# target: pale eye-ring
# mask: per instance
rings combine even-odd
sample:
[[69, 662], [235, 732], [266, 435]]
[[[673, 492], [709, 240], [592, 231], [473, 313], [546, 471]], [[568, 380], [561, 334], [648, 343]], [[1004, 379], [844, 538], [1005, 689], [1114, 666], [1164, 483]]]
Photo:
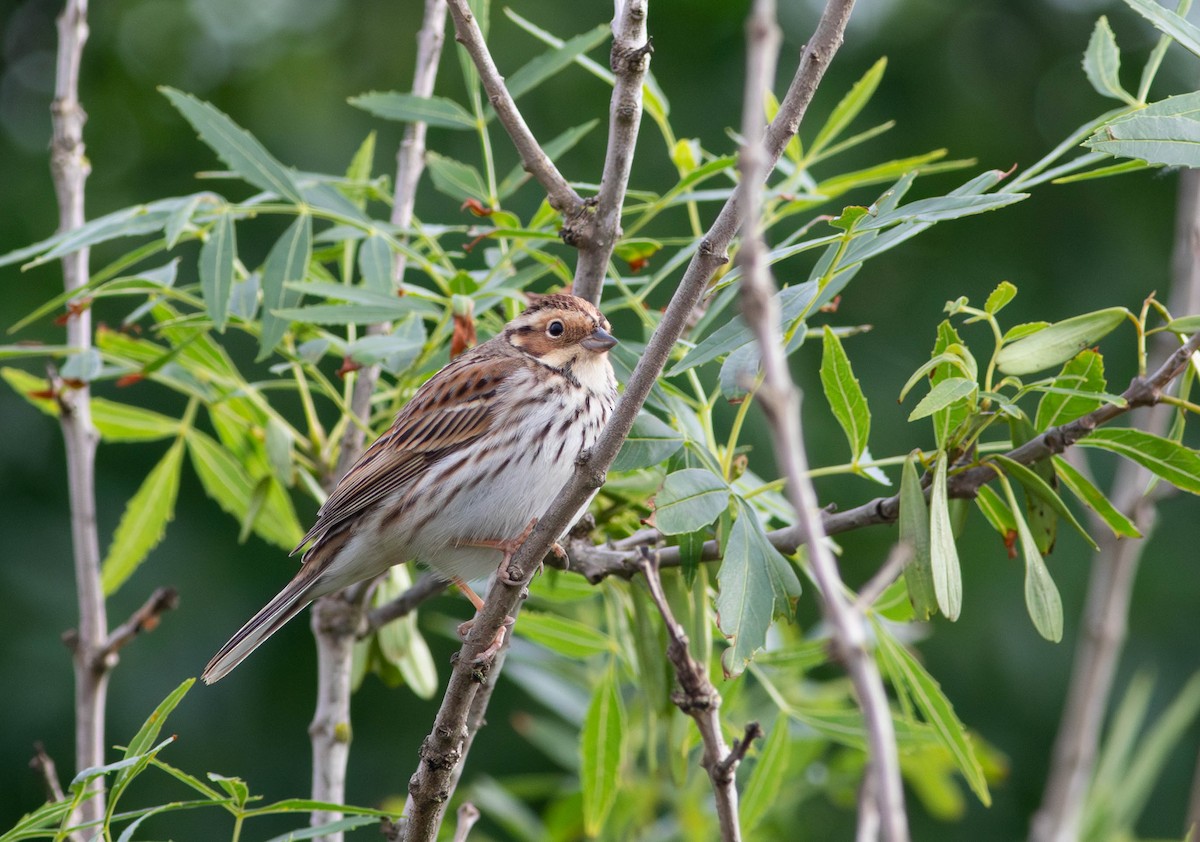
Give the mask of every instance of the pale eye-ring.
[[557, 319], [550, 322], [547, 328], [547, 334], [552, 337], [556, 338], [561, 336], [564, 332], [565, 328], [562, 321]]

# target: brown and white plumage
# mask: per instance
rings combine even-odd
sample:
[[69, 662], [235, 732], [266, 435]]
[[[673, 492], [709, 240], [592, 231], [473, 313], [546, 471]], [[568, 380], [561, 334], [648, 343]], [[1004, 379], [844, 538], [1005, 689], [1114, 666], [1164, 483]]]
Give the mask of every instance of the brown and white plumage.
[[427, 381], [401, 410], [390, 430], [374, 442], [343, 478], [318, 512], [317, 520], [296, 550], [312, 542], [294, 579], [226, 644], [202, 673], [207, 684], [221, 678], [313, 599], [380, 574], [392, 565], [416, 558], [448, 578], [476, 579], [495, 571], [503, 554], [489, 545], [517, 536], [531, 519], [542, 515], [569, 478], [578, 454], [594, 445], [616, 401], [616, 383], [607, 353], [614, 343], [607, 321], [591, 303], [568, 294], [542, 296], [493, 339], [460, 355]]

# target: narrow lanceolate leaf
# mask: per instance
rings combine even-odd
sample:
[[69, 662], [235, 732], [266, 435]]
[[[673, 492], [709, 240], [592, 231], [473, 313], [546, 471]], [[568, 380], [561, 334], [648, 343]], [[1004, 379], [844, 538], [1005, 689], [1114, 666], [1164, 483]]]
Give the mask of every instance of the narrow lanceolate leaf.
[[181, 424], [177, 419], [135, 406], [100, 398], [92, 397], [91, 402], [92, 419], [103, 440], [109, 442], [153, 441], [177, 435]]
[[732, 643], [722, 656], [723, 669], [727, 675], [739, 674], [757, 651], [765, 645], [766, 635], [774, 616], [788, 610], [791, 599], [800, 594], [800, 582], [790, 564], [771, 544], [758, 521], [756, 511], [740, 498], [737, 502], [738, 516], [730, 531], [718, 577], [719, 593], [716, 602], [719, 628]]
[[1200, 494], [1200, 454], [1174, 441], [1135, 429], [1099, 429], [1079, 441], [1078, 445], [1104, 449], [1117, 453], [1141, 465], [1155, 475], [1192, 494]]
[[631, 431], [611, 467], [612, 471], [624, 471], [653, 466], [662, 462], [674, 454], [682, 446], [684, 438], [682, 434], [651, 414], [643, 412], [635, 420]]
[[728, 507], [730, 490], [723, 479], [710, 471], [697, 468], [691, 468], [668, 474], [664, 481], [662, 489], [655, 497], [655, 523], [662, 532], [669, 535], [691, 533], [711, 523]]
[[948, 505], [946, 453], [938, 451], [930, 502], [930, 549], [933, 584], [938, 608], [951, 621], [957, 620], [961, 610], [962, 592], [961, 572]]
[[906, 459], [902, 470], [900, 493], [899, 536], [910, 547], [912, 555], [905, 569], [905, 580], [909, 597], [916, 619], [924, 622], [938, 610], [932, 571], [929, 509], [916, 471], [916, 451]]
[[1053, 456], [1053, 465], [1059, 479], [1082, 503], [1094, 511], [1098, 517], [1104, 521], [1117, 537], [1139, 538], [1143, 536], [1133, 522], [1117, 509], [1093, 483], [1066, 460], [1058, 456]]
[[384, 294], [393, 292], [393, 256], [390, 246], [382, 235], [374, 234], [362, 242], [359, 248], [358, 262], [363, 284], [367, 289]]
[[1148, 116], [1140, 113], [1134, 116], [1115, 121], [1105, 126], [1084, 144], [1097, 151], [1116, 156], [1142, 160], [1148, 163], [1193, 168], [1200, 165], [1200, 121], [1184, 116]]
[[1005, 502], [1001, 498], [991, 487], [985, 485], [979, 488], [976, 497], [976, 504], [988, 522], [1010, 546], [1016, 535], [1016, 526], [1015, 521]]
[[886, 68], [886, 57], [878, 60], [852, 87], [834, 109], [814, 139], [810, 151], [813, 156], [836, 140], [862, 110], [876, 91]]
[[1063, 630], [1063, 613], [1060, 595], [1038, 550], [1034, 537], [1019, 510], [1010, 483], [1001, 475], [1000, 480], [1011, 511], [1015, 519], [1019, 541], [1026, 567], [1025, 584], [1025, 598], [1027, 609], [1036, 629], [1045, 639], [1055, 642], [1061, 641]]
[[1137, 101], [1123, 89], [1119, 80], [1120, 54], [1114, 35], [1106, 16], [1101, 16], [1096, 23], [1083, 58], [1083, 68], [1088, 79], [1096, 91], [1102, 95], [1120, 100], [1132, 105]]
[[791, 752], [790, 719], [787, 713], [780, 712], [768, 732], [749, 778], [746, 783], [740, 808], [740, 820], [743, 837], [753, 838], [753, 831], [775, 802], [786, 774]]
[[967, 378], [955, 377], [950, 377], [934, 385], [931, 390], [917, 405], [910, 414], [908, 420], [913, 421], [929, 416], [952, 405], [969, 398], [975, 393], [978, 387], [975, 381]]
[[265, 191], [274, 193], [297, 204], [301, 204], [303, 200], [292, 171], [271, 156], [258, 140], [215, 107], [190, 95], [168, 87], [158, 88], [195, 128], [202, 141], [212, 148], [220, 159], [247, 182]]
[[855, 377], [849, 360], [839, 339], [827, 324], [823, 331], [823, 352], [820, 373], [823, 389], [832, 411], [842, 428], [850, 445], [852, 460], [857, 461], [867, 447], [870, 428], [870, 412], [859, 382]]
[[[1027, 524], [1036, 541], [1039, 552], [1044, 556], [1052, 552], [1056, 542], [1059, 513], [1043, 498], [1041, 489], [1036, 487], [1027, 487], [1022, 484], [1026, 488], [1025, 501]], [[1019, 447], [1036, 438], [1037, 432], [1026, 414], [1009, 414], [1007, 418], [1013, 447]], [[1056, 478], [1052, 467], [1043, 459], [1032, 464], [1031, 470], [1052, 489]]]
[[[191, 461], [206, 492], [224, 510], [240, 522], [249, 512], [257, 483], [230, 452], [205, 434], [193, 429], [186, 436]], [[288, 496], [277, 483], [272, 482], [252, 523], [252, 529], [260, 537], [272, 544], [290, 550], [298, 543], [304, 532], [300, 526]]]
[[615, 670], [610, 667], [596, 688], [586, 714], [581, 734], [580, 753], [580, 769], [585, 833], [590, 837], [598, 834], [614, 804], [620, 787], [620, 769], [623, 759], [626, 721]]
[[1024, 338], [1005, 345], [996, 356], [997, 365], [1004, 373], [1016, 375], [1030, 374], [1065, 362], [1109, 333], [1126, 319], [1128, 312], [1125, 308], [1114, 307], [1085, 314], [1052, 324]]
[[560, 615], [526, 609], [521, 614], [520, 622], [516, 627], [516, 632], [521, 636], [552, 651], [569, 658], [580, 659], [603, 653], [615, 653], [618, 648], [615, 640], [591, 624], [587, 624]]
[[211, 229], [200, 251], [199, 270], [202, 294], [211, 319], [219, 332], [223, 332], [226, 323], [230, 294], [232, 289], [236, 251], [236, 233], [231, 216], [226, 213], [219, 216]]
[[180, 479], [183, 448], [183, 440], [177, 440], [153, 469], [128, 503], [114, 534], [113, 540], [101, 569], [101, 583], [105, 595], [111, 595], [128, 579], [163, 538], [167, 523], [173, 519], [175, 502]]
[[947, 749], [964, 778], [983, 804], [990, 807], [991, 798], [982, 767], [964, 725], [958, 718], [949, 699], [945, 696], [938, 683], [906, 648], [894, 638], [878, 620], [873, 620], [880, 655], [887, 665], [889, 674], [896, 680], [903, 681], [905, 689], [924, 719], [933, 729], [942, 745]]
[[1028, 467], [1001, 454], [996, 454], [993, 458], [1002, 465], [1005, 471], [1019, 482], [1028, 494], [1033, 494], [1078, 531], [1093, 549], [1100, 550], [1095, 542], [1073, 515], [1053, 488], [1040, 476]]
[[[1103, 393], [1107, 387], [1102, 355], [1093, 349], [1085, 349], [1067, 362], [1053, 385], [1069, 391], [1085, 393]], [[1036, 429], [1041, 432], [1076, 419], [1099, 407], [1104, 400], [1090, 398], [1082, 395], [1046, 392], [1039, 403], [1035, 423]]]
[[479, 171], [472, 166], [433, 152], [426, 152], [426, 162], [435, 188], [456, 201], [462, 201], [468, 198], [474, 198], [482, 202], [488, 202], [488, 190]]
[[532, 59], [506, 79], [506, 84], [514, 100], [533, 89], [547, 79], [563, 70], [580, 56], [590, 51], [608, 38], [610, 33], [610, 26], [603, 24], [570, 39], [560, 47], [554, 48]]
[[1200, 29], [1189, 22], [1180, 15], [1162, 6], [1155, 0], [1124, 0], [1132, 9], [1146, 18], [1157, 28], [1194, 54], [1200, 56]]
[[262, 280], [263, 312], [258, 361], [269, 356], [282, 338], [289, 324], [287, 320], [276, 315], [276, 311], [294, 307], [300, 302], [300, 293], [286, 287], [285, 284], [304, 280], [312, 251], [312, 217], [306, 213], [298, 216], [271, 249], [264, 264]]
[[411, 123], [423, 122], [432, 127], [465, 130], [474, 129], [476, 124], [474, 117], [458, 103], [442, 97], [425, 97], [395, 92], [371, 92], [349, 99], [350, 104], [363, 109], [381, 118]]

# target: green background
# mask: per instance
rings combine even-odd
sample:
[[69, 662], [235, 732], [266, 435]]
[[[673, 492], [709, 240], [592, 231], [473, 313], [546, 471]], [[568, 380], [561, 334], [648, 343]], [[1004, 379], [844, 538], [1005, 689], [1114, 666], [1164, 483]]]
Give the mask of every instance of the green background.
[[[119, 0], [94, 4], [81, 84], [89, 158], [88, 215], [198, 189], [194, 174], [221, 166], [154, 87], [167, 84], [209, 100], [258, 137], [279, 160], [303, 170], [341, 172], [367, 131], [379, 131], [376, 172], [391, 173], [401, 129], [347, 105], [347, 98], [369, 90], [408, 89], [421, 3], [368, 0]], [[1146, 291], [1168, 289], [1176, 177], [1152, 171], [1116, 179], [1038, 188], [1032, 199], [1000, 212], [942, 225], [869, 264], [846, 293], [835, 322], [875, 326], [846, 345], [874, 412], [872, 451], [879, 457], [932, 443], [927, 425], [909, 426], [894, 399], [910, 372], [927, 357], [943, 302], [965, 294], [978, 304], [1001, 279], [1013, 281], [1022, 293], [1004, 314], [1009, 323], [1034, 318], [1058, 319], [1104, 305], [1138, 306]], [[1128, 60], [1127, 88], [1155, 36], [1119, 3], [893, 0], [861, 3], [812, 111], [820, 118], [880, 55], [889, 56], [888, 73], [859, 127], [895, 118], [897, 128], [854, 154], [861, 165], [946, 146], [952, 158], [977, 157], [977, 170], [1028, 166], [1079, 124], [1111, 106], [1088, 86], [1079, 63], [1096, 15], [1107, 12]], [[1023, 835], [1040, 797], [1080, 623], [1090, 551], [1067, 529], [1049, 563], [1067, 609], [1066, 637], [1057, 647], [1039, 638], [1024, 613], [1020, 569], [979, 517], [972, 518], [963, 544], [964, 612], [957, 625], [938, 620], [921, 650], [964, 721], [1008, 757], [1009, 771], [988, 811], [972, 801], [961, 824], [937, 824], [913, 806], [915, 838], [1011, 839]], [[62, 444], [55, 424], [0, 387], [0, 781], [0, 829], [43, 800], [42, 784], [25, 765], [39, 739], [69, 777], [72, 753], [72, 682], [69, 658], [58, 637], [75, 618]], [[157, 701], [187, 676], [196, 675], [214, 649], [291, 576], [295, 563], [255, 538], [238, 547], [236, 528], [185, 470], [174, 523], [150, 559], [110, 603], [110, 625], [123, 620], [158, 584], [176, 585], [182, 602], [157, 631], [125, 649], [110, 684], [109, 743], [126, 740]], [[192, 691], [168, 727], [180, 736], [165, 758], [190, 771], [241, 775], [270, 799], [307, 793], [307, 726], [313, 707], [314, 657], [307, 624], [295, 621], [226, 682]], [[52, 234], [57, 217], [46, 158], [57, 2], [0, 2], [0, 254]], [[721, 155], [735, 148], [726, 131], [740, 121], [745, 3], [651, 0], [652, 69], [671, 101], [674, 131]], [[1159, 708], [1197, 668], [1200, 519], [1193, 497], [1166, 500], [1138, 580], [1118, 688], [1139, 668], [1156, 672]], [[403, 790], [436, 705], [368, 680], [356, 698], [348, 799], [369, 806]], [[541, 711], [536, 692], [507, 680], [471, 757], [469, 775], [543, 769], [549, 764], [513, 731], [513, 716]], [[524, 115], [542, 139], [607, 112], [607, 88], [573, 67], [519, 102]], [[166, 446], [103, 445], [98, 456], [98, 505], [103, 549], [127, 501]], [[845, 445], [820, 396], [815, 342], [795, 356], [812, 464], [845, 462]], [[1178, 835], [1196, 754], [1196, 727], [1174, 757], [1139, 828], [1144, 835]], [[7, 326], [61, 288], [56, 265], [24, 273], [0, 269], [0, 325]], [[513, 2], [514, 10], [564, 38], [607, 21], [611, 3]], [[842, 538], [844, 575], [855, 585], [881, 563], [895, 532], [876, 528]], [[782, 4], [781, 92], [820, 7], [812, 1]], [[653, 124], [644, 122], [632, 186], [663, 190], [675, 177]], [[495, 8], [492, 46], [502, 72], [514, 70], [542, 48]], [[850, 838], [853, 815], [811, 800], [796, 821], [798, 838]], [[422, 621], [443, 671], [452, 646], [444, 617], [466, 618], [466, 602], [446, 597]], [[596, 131], [561, 162], [568, 179], [597, 181], [604, 132]], [[1126, 326], [1106, 342], [1110, 387], [1117, 392], [1132, 374], [1133, 335]], [[1152, 97], [1191, 89], [1198, 64], [1173, 50]], [[178, 413], [178, 402], [150, 384], [120, 391], [105, 383], [96, 393]], [[821, 499], [847, 508], [879, 493], [861, 480], [821, 482]], [[223, 819], [192, 814], [162, 832], [182, 841], [227, 832]], [[423, 182], [416, 207], [423, 219], [460, 219], [456, 206]], [[478, 160], [475, 139], [431, 130], [430, 147], [463, 160]], [[269, 224], [238, 240], [247, 263], [260, 260], [273, 240]], [[437, 91], [458, 98], [463, 85], [449, 42]], [[772, 471], [765, 429], [754, 412], [752, 466]], [[912, 197], [947, 189], [968, 176], [954, 172], [919, 183]], [[57, 341], [61, 331], [44, 321], [14, 338]], [[540, 197], [527, 187], [511, 208], [526, 218]], [[780, 283], [804, 280], [808, 266], [780, 271]], [[501, 173], [516, 158], [497, 135]], [[184, 277], [194, 277], [194, 252], [184, 252]], [[106, 247], [94, 254], [95, 267], [120, 252]], [[243, 187], [219, 181], [211, 186], [241, 197]], [[977, 327], [966, 338], [987, 347], [987, 332]], [[870, 192], [846, 197], [845, 204], [871, 201]], [[1101, 478], [1112, 465], [1096, 459]]]

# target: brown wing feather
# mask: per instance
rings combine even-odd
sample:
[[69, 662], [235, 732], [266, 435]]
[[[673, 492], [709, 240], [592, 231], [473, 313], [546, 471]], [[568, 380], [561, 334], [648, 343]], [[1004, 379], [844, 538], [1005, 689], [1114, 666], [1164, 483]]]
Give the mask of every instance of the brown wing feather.
[[350, 518], [366, 510], [391, 494], [416, 480], [427, 467], [447, 450], [460, 448], [486, 433], [494, 419], [495, 397], [503, 382], [524, 364], [519, 356], [493, 340], [457, 358], [427, 381], [401, 410], [390, 430], [375, 441], [342, 479], [318, 512], [317, 521], [293, 552]]

